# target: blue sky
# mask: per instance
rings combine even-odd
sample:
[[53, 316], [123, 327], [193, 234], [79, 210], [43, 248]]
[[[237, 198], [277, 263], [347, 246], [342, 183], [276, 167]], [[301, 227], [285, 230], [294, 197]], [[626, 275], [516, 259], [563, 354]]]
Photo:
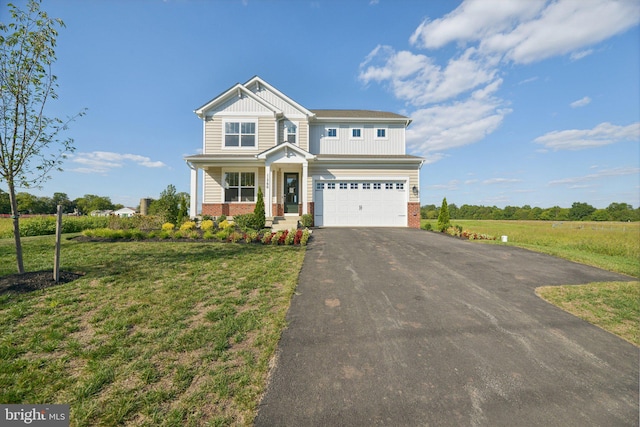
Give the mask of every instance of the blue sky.
[[[258, 75], [308, 109], [378, 109], [406, 114], [414, 120], [407, 132], [407, 153], [426, 157], [421, 173], [421, 204], [439, 204], [445, 195], [449, 203], [487, 205], [571, 206], [573, 202], [585, 202], [601, 209], [614, 201], [640, 205], [640, 3], [636, 0], [421, 1], [401, 0], [231, 1], [147, 0], [133, 1], [49, 0], [41, 8], [66, 22], [59, 36], [54, 72], [59, 78], [58, 100], [48, 106], [49, 113], [65, 118], [87, 108], [87, 114], [73, 123], [66, 135], [75, 139], [76, 151], [42, 188], [26, 190], [41, 197], [64, 191], [72, 199], [89, 193], [110, 197], [113, 202], [136, 207], [141, 197], [157, 197], [171, 183], [180, 191], [189, 191], [189, 170], [182, 158], [201, 149], [202, 124], [192, 111], [236, 83]], [[9, 11], [3, 0], [0, 19], [6, 23]]]

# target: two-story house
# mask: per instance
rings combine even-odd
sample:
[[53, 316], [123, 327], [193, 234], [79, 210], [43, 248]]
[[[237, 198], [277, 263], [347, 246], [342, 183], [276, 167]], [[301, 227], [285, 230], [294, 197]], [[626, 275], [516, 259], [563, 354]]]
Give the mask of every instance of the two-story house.
[[411, 122], [409, 118], [395, 113], [364, 110], [310, 110], [296, 102], [257, 76], [242, 84], [237, 84], [194, 111], [203, 122], [203, 153], [184, 157], [191, 169], [191, 217], [196, 216], [198, 203], [198, 171], [203, 170], [202, 214], [230, 216], [253, 212], [259, 187], [263, 190], [267, 217], [313, 215], [315, 226], [397, 226], [420, 227], [419, 172], [424, 159], [406, 154], [405, 131]]

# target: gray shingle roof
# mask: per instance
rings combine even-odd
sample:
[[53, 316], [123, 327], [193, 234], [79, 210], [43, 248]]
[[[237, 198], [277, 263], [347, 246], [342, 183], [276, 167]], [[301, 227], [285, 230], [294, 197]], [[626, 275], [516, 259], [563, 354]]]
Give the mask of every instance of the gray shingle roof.
[[405, 116], [390, 112], [371, 110], [352, 110], [330, 109], [315, 109], [310, 111], [316, 115], [316, 118], [334, 118], [357, 119], [401, 119], [408, 120], [409, 118]]

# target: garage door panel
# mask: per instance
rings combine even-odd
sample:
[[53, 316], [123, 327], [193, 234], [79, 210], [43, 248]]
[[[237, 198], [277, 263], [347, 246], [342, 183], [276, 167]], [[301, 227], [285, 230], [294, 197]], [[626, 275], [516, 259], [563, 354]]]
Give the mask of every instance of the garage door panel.
[[371, 181], [326, 181], [316, 186], [315, 194], [315, 223], [320, 226], [407, 226], [407, 218], [406, 209], [407, 197], [404, 182], [400, 181], [389, 181], [372, 179]]

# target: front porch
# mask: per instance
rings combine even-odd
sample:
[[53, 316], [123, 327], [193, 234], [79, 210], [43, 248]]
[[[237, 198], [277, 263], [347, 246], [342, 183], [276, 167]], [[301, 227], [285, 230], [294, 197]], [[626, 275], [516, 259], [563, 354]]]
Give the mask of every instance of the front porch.
[[[308, 161], [316, 157], [290, 142], [284, 142], [272, 148], [256, 155], [252, 158], [217, 159], [206, 156], [192, 156], [186, 159], [191, 169], [190, 216], [197, 217], [198, 197], [198, 170], [204, 170], [203, 189], [203, 199], [201, 213], [217, 217], [222, 215], [231, 216], [254, 212], [258, 189], [263, 188], [266, 218], [298, 216], [313, 212], [313, 202], [309, 201], [308, 181]], [[229, 174], [237, 174], [241, 171], [240, 181], [246, 180], [246, 176], [253, 176], [252, 182], [229, 183]]]

